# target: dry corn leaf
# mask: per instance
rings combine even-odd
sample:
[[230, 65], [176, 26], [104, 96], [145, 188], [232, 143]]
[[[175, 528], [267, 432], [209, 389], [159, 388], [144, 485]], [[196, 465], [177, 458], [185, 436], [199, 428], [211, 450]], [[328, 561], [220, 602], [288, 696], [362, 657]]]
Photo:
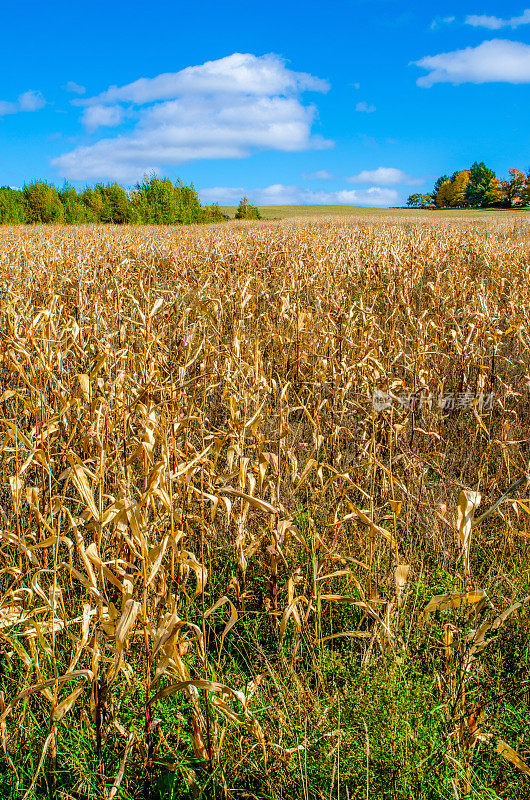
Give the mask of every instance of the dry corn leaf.
[[470, 552], [473, 515], [481, 500], [481, 493], [469, 490], [462, 490], [458, 498], [457, 515], [457, 525], [458, 535], [464, 559], [464, 570], [466, 575], [470, 576]]
[[183, 550], [183, 551], [179, 553], [179, 560], [181, 564], [191, 568], [194, 572], [196, 576], [196, 583], [195, 596], [201, 594], [205, 587], [207, 582], [208, 572], [199, 562], [196, 557], [192, 552]]
[[502, 740], [498, 740], [495, 746], [496, 752], [519, 769], [523, 773], [528, 776], [530, 776], [530, 767], [528, 766], [514, 749]]
[[383, 528], [373, 523], [366, 514], [356, 507], [353, 503], [349, 502], [349, 505], [354, 512], [343, 517], [341, 521], [346, 521], [355, 517], [357, 517], [372, 531], [379, 534], [392, 544], [393, 547], [397, 547], [397, 543], [393, 535]]
[[90, 402], [90, 379], [88, 375], [83, 373], [81, 373], [76, 376], [77, 378], [78, 390], [78, 394], [81, 398], [87, 402]]
[[[64, 675], [52, 678], [41, 682], [25, 689], [16, 695], [8, 704], [3, 712], [0, 716], [0, 723], [3, 722], [12, 711], [14, 707], [18, 702], [26, 697], [46, 689], [53, 686], [58, 686], [68, 681], [78, 678], [83, 678], [87, 681], [92, 681], [94, 677], [93, 672], [85, 669], [71, 672]], [[53, 703], [53, 698], [50, 699]]]
[[57, 722], [61, 720], [71, 709], [80, 695], [84, 692], [85, 687], [81, 685], [74, 690], [71, 694], [57, 705], [52, 714], [52, 719]]
[[224, 640], [228, 632], [231, 630], [238, 620], [238, 613], [236, 608], [232, 601], [227, 596], [223, 596], [209, 609], [204, 614], [204, 619], [206, 619], [218, 609], [225, 604], [228, 603], [230, 608], [230, 617], [222, 632], [218, 655], [218, 660], [220, 660], [221, 653], [223, 646]]
[[396, 596], [396, 600], [399, 607], [402, 603], [402, 596], [406, 586], [411, 569], [410, 565], [401, 564], [397, 566], [394, 571], [394, 579]]
[[125, 647], [128, 639], [131, 633], [141, 606], [140, 602], [130, 599], [125, 602], [123, 610], [116, 627], [115, 638], [118, 651], [120, 654]]
[[450, 610], [455, 611], [467, 606], [472, 608], [477, 613], [484, 607], [488, 600], [485, 590], [477, 590], [468, 592], [439, 595], [432, 598], [423, 611], [421, 617], [424, 619], [431, 613], [435, 611], [443, 611]]
[[69, 475], [80, 495], [84, 501], [94, 520], [99, 521], [100, 517], [94, 498], [93, 493], [88, 482], [87, 473], [81, 461], [73, 454], [69, 454], [68, 459], [71, 465], [71, 469]]
[[23, 486], [23, 481], [18, 475], [14, 475], [9, 477], [9, 482], [11, 493], [12, 500], [13, 504], [14, 513], [18, 516], [20, 512], [20, 503], [22, 494]]
[[219, 493], [233, 497], [239, 498], [243, 500], [253, 507], [271, 514], [276, 515], [280, 513], [276, 507], [266, 501], [232, 488], [230, 487], [224, 487], [217, 490]]

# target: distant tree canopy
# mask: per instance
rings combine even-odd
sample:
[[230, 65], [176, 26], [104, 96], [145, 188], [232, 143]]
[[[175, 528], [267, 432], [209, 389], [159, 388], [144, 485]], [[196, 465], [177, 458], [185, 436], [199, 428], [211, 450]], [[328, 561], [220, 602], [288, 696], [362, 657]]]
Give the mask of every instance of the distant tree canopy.
[[509, 169], [509, 180], [501, 180], [482, 162], [475, 162], [469, 169], [456, 172], [450, 177], [444, 175], [437, 179], [430, 194], [412, 194], [407, 201], [407, 206], [414, 208], [517, 208], [530, 206], [530, 171], [526, 174], [515, 168]]
[[258, 208], [249, 204], [248, 198], [244, 197], [241, 201], [239, 205], [235, 215], [235, 219], [260, 220], [261, 216]]
[[407, 205], [412, 208], [434, 208], [435, 206], [433, 198], [431, 194], [413, 194], [409, 196], [407, 201]]
[[186, 186], [180, 180], [174, 183], [170, 180], [148, 175], [129, 192], [117, 184], [101, 184], [79, 191], [66, 183], [61, 191], [46, 182], [34, 182], [19, 189], [8, 187], [0, 187], [0, 224], [45, 223], [63, 223], [67, 224], [86, 223], [108, 223], [121, 224], [130, 223], [172, 225], [217, 222], [226, 218], [217, 205], [202, 206], [197, 192], [193, 186]]

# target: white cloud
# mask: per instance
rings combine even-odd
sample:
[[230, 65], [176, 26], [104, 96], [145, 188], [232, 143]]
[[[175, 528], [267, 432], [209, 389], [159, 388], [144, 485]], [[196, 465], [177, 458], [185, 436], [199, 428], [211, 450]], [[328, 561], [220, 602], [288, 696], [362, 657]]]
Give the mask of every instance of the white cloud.
[[430, 30], [436, 30], [444, 25], [449, 25], [456, 21], [454, 16], [448, 16], [442, 18], [438, 17], [433, 20], [430, 25]]
[[451, 83], [455, 85], [467, 82], [477, 83], [496, 82], [505, 82], [517, 84], [530, 82], [530, 45], [507, 40], [495, 39], [484, 42], [478, 46], [426, 57], [412, 63], [428, 71], [428, 74], [419, 78], [417, 84], [423, 87], [430, 87], [437, 83]]
[[0, 117], [5, 115], [18, 113], [21, 109], [16, 102], [0, 101]]
[[332, 173], [325, 169], [321, 169], [310, 173], [302, 173], [302, 178], [305, 180], [329, 180], [334, 177]]
[[411, 186], [424, 184], [424, 178], [415, 178], [409, 175], [400, 169], [389, 167], [379, 167], [374, 170], [364, 170], [357, 174], [347, 179], [350, 183], [371, 184], [379, 186], [386, 186], [407, 185]]
[[18, 96], [18, 103], [20, 111], [33, 112], [42, 109], [46, 104], [43, 96], [40, 91], [29, 90]]
[[113, 106], [94, 105], [86, 107], [82, 116], [83, 125], [90, 131], [93, 131], [99, 127], [115, 127], [119, 125], [123, 119], [124, 113], [122, 107], [117, 105]]
[[258, 57], [252, 54], [235, 53], [229, 56], [200, 65], [188, 67], [176, 73], [165, 73], [150, 79], [143, 78], [121, 87], [113, 86], [95, 97], [83, 102], [96, 103], [105, 103], [128, 102], [140, 104], [173, 99], [187, 95], [231, 95], [274, 96], [288, 93], [295, 94], [305, 90], [325, 92], [330, 88], [328, 83], [309, 74], [291, 71], [285, 65], [284, 60], [274, 53]]
[[307, 90], [324, 92], [329, 88], [326, 82], [307, 74], [290, 71], [281, 58], [273, 54], [262, 56], [236, 53], [228, 57], [150, 79], [141, 79], [122, 87], [112, 87], [93, 98], [73, 100], [73, 104], [85, 107], [83, 119], [92, 130], [98, 125], [119, 124], [118, 116], [121, 103], [137, 105], [137, 122], [133, 130], [80, 147], [55, 159], [52, 163], [66, 177], [77, 180], [107, 177], [127, 182], [136, 180], [146, 171], [158, 166], [179, 164], [196, 159], [241, 158], [248, 156], [255, 149], [271, 149], [290, 152], [332, 146], [332, 142], [312, 134], [311, 129], [316, 113], [315, 106], [302, 103], [301, 93]]
[[465, 18], [465, 23], [474, 27], [483, 27], [492, 30], [500, 29], [506, 25], [506, 20], [494, 16], [480, 15], [470, 15]]
[[84, 95], [86, 92], [86, 87], [77, 83], [73, 81], [68, 81], [64, 87], [63, 87], [67, 92], [79, 95]]
[[17, 100], [13, 102], [7, 101], [0, 101], [0, 116], [15, 114], [22, 112], [33, 112], [41, 109], [47, 104], [43, 96], [40, 91], [29, 90], [19, 95]]
[[366, 101], [361, 101], [356, 104], [355, 111], [363, 113], [372, 113], [376, 111], [376, 107], [372, 104], [368, 104]]
[[470, 15], [465, 18], [465, 23], [474, 27], [483, 27], [492, 30], [496, 30], [505, 27], [510, 27], [514, 29], [522, 25], [530, 24], [530, 9], [525, 9], [522, 15], [505, 19], [494, 16], [482, 15]]
[[267, 187], [254, 189], [249, 189], [245, 187], [212, 187], [200, 191], [200, 195], [203, 202], [208, 203], [218, 202], [222, 204], [230, 205], [237, 204], [243, 196], [247, 196], [250, 202], [260, 206], [273, 205], [351, 205], [377, 207], [396, 206], [401, 200], [399, 194], [396, 190], [376, 187], [360, 190], [342, 190], [330, 192], [320, 191], [315, 191], [294, 185], [273, 184]]

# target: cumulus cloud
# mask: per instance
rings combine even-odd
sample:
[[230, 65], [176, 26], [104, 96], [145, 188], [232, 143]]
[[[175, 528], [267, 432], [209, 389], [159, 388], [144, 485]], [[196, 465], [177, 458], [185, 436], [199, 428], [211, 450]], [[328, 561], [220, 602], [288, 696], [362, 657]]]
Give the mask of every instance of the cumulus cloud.
[[272, 205], [351, 205], [377, 207], [396, 206], [400, 201], [399, 193], [393, 189], [381, 188], [376, 186], [361, 190], [341, 190], [329, 192], [312, 190], [294, 185], [273, 184], [267, 187], [252, 189], [245, 187], [217, 187], [207, 188], [201, 191], [200, 195], [203, 202], [210, 203], [217, 202], [228, 205], [237, 204], [243, 196], [248, 196], [250, 202], [261, 206]]
[[117, 119], [123, 104], [135, 105], [137, 121], [132, 130], [79, 147], [54, 159], [53, 164], [63, 175], [75, 181], [106, 177], [126, 182], [135, 180], [147, 170], [166, 165], [175, 165], [197, 159], [244, 158], [256, 149], [273, 149], [287, 152], [329, 147], [333, 143], [311, 133], [316, 110], [313, 105], [302, 102], [301, 96], [304, 91], [325, 92], [329, 87], [327, 82], [306, 73], [298, 73], [288, 69], [283, 59], [273, 54], [261, 56], [237, 53], [227, 57], [149, 79], [143, 78], [121, 87], [114, 86], [94, 97], [73, 100], [74, 105], [84, 107], [83, 120], [92, 131], [98, 124], [118, 125], [126, 114]]
[[470, 15], [465, 18], [465, 23], [474, 27], [483, 27], [491, 30], [495, 30], [507, 27], [514, 29], [522, 25], [530, 24], [530, 9], [525, 9], [521, 15], [505, 19], [494, 16], [482, 15]]
[[106, 106], [97, 104], [89, 106], [84, 110], [82, 117], [82, 121], [87, 130], [93, 131], [100, 127], [115, 127], [119, 125], [123, 119], [124, 113], [122, 107], [117, 105], [113, 106]]
[[425, 57], [413, 63], [429, 72], [417, 80], [417, 85], [428, 88], [437, 83], [451, 83], [455, 85], [470, 82], [474, 83], [503, 82], [517, 84], [530, 82], [530, 45], [501, 39], [494, 39], [483, 42], [480, 46]]
[[16, 101], [12, 102], [8, 101], [0, 101], [0, 116], [15, 114], [22, 112], [33, 112], [41, 109], [47, 104], [43, 96], [40, 91], [33, 90], [29, 90], [20, 94]]
[[363, 113], [372, 113], [376, 111], [376, 107], [372, 104], [368, 104], [366, 101], [361, 101], [356, 104], [355, 111]]
[[46, 104], [43, 96], [40, 91], [29, 90], [18, 96], [18, 104], [20, 111], [31, 112], [42, 109]]
[[302, 178], [305, 180], [329, 180], [334, 177], [332, 173], [325, 169], [321, 169], [313, 172], [307, 173], [302, 173]]
[[349, 177], [347, 180], [352, 183], [367, 184], [372, 184], [378, 186], [386, 186], [407, 185], [411, 186], [424, 184], [424, 178], [415, 178], [409, 175], [400, 169], [389, 167], [379, 167], [374, 170], [362, 170], [359, 174]]
[[84, 95], [86, 92], [86, 87], [77, 83], [73, 81], [68, 81], [63, 88], [68, 92], [79, 95]]
[[323, 92], [329, 90], [329, 83], [306, 73], [299, 73], [289, 70], [286, 66], [284, 60], [275, 54], [269, 54], [259, 57], [252, 54], [236, 53], [227, 57], [195, 66], [188, 67], [176, 73], [165, 73], [151, 79], [143, 78], [121, 87], [114, 86], [87, 101], [93, 103], [107, 103], [126, 102], [141, 104], [157, 101], [174, 99], [186, 95], [229, 95], [274, 96], [288, 92], [295, 93], [305, 90]]

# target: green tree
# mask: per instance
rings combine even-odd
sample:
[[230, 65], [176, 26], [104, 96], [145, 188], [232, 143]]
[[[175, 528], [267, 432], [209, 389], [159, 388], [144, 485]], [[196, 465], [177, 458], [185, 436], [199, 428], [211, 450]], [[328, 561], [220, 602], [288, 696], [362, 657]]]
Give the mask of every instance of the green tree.
[[175, 188], [170, 180], [160, 180], [156, 174], [146, 175], [142, 183], [137, 184], [131, 196], [131, 202], [136, 212], [138, 221], [147, 224], [176, 224], [178, 215], [178, 198], [175, 192]]
[[100, 195], [101, 201], [100, 221], [106, 223], [123, 224], [131, 221], [133, 208], [131, 202], [124, 189], [117, 184], [97, 184], [94, 190]]
[[433, 189], [433, 190], [432, 194], [434, 198], [438, 192], [438, 191], [443, 184], [450, 181], [450, 179], [447, 175], [443, 175], [438, 178], [435, 183]]
[[24, 197], [21, 190], [10, 187], [0, 187], [0, 224], [20, 224], [26, 222], [26, 210]]
[[86, 187], [82, 193], [81, 198], [86, 210], [86, 214], [87, 222], [92, 222], [96, 223], [102, 221], [103, 201], [101, 193], [92, 187]]
[[485, 196], [489, 188], [491, 179], [495, 177], [494, 172], [485, 165], [484, 162], [477, 162], [475, 161], [469, 171], [469, 182], [466, 189], [465, 200], [466, 207], [477, 208], [483, 207], [488, 204]]
[[244, 197], [241, 201], [239, 205], [235, 215], [235, 219], [260, 220], [261, 216], [258, 208], [249, 204], [248, 198]]
[[413, 194], [408, 197], [406, 202], [407, 206], [411, 208], [416, 208], [425, 209], [434, 208], [434, 199], [432, 194]]
[[230, 217], [222, 212], [218, 204], [212, 204], [214, 205], [203, 207], [202, 210], [202, 221], [207, 222], [220, 222], [224, 220], [228, 220]]
[[62, 222], [64, 218], [63, 208], [59, 194], [54, 186], [44, 182], [36, 182], [29, 185], [24, 186], [23, 193], [26, 209], [25, 216], [27, 222], [32, 223], [46, 223], [45, 224]]
[[[154, 174], [144, 176], [144, 180], [130, 193], [117, 184], [98, 184], [93, 187], [86, 187], [81, 193], [66, 182], [60, 192], [54, 186], [45, 182], [33, 182], [20, 190], [8, 187], [0, 187], [0, 224], [41, 223], [63, 222], [68, 224], [85, 223], [137, 223], [168, 225], [218, 222], [229, 218], [215, 205], [202, 207], [198, 193], [193, 185], [187, 186], [179, 179], [175, 184], [169, 179], [162, 179]], [[245, 211], [251, 215], [247, 218], [259, 218], [259, 212], [249, 205]]]
[[58, 193], [63, 207], [63, 216], [64, 222], [68, 224], [83, 223], [90, 221], [90, 215], [86, 206], [83, 200], [83, 196], [77, 193], [75, 188], [65, 183], [63, 189]]
[[218, 207], [201, 207], [199, 196], [193, 185], [187, 186], [179, 179], [174, 185], [170, 179], [161, 179], [154, 174], [145, 175], [142, 182], [137, 183], [131, 197], [132, 206], [139, 222], [149, 224], [163, 224], [167, 225], [186, 224], [215, 221], [222, 219], [222, 215]]

